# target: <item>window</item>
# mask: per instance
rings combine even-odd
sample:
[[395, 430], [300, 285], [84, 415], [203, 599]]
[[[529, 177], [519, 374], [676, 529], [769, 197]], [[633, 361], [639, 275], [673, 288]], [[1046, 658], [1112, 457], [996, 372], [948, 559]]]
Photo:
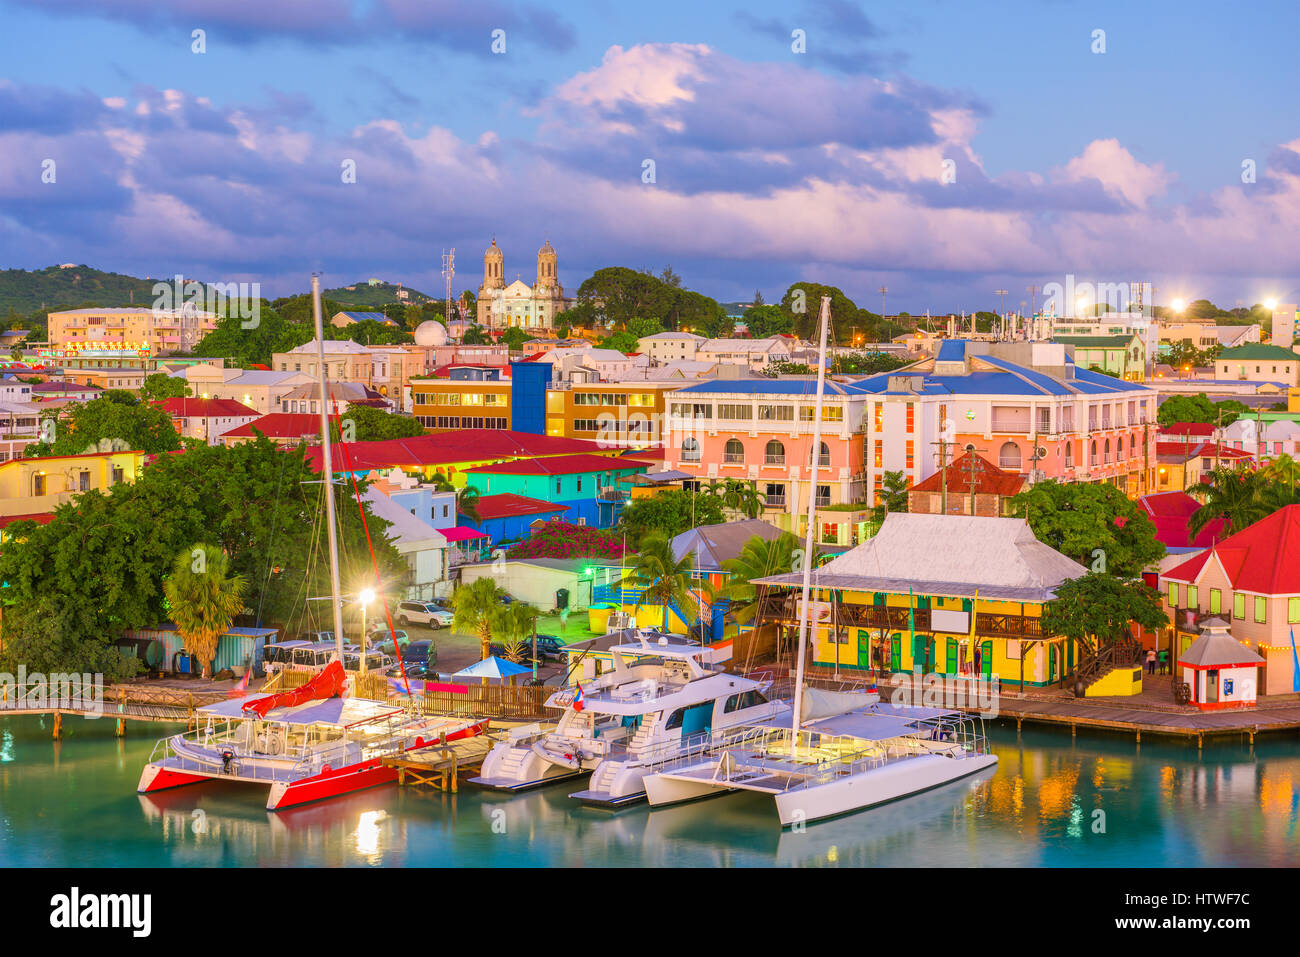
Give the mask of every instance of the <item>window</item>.
[[874, 446], [874, 466], [877, 468], [883, 468], [883, 444], [881, 439], [876, 439]]
[[[576, 484], [576, 492], [581, 493], [582, 491], [582, 477], [578, 476], [575, 480]], [[557, 491], [559, 483], [557, 480]]]
[[822, 421], [840, 422], [843, 421], [843, 408], [837, 405], [835, 406], [823, 406], [822, 413]]
[[758, 419], [762, 421], [793, 421], [794, 417], [794, 406], [786, 406], [760, 405], [758, 408]]
[[831, 491], [829, 485], [818, 485], [817, 488], [815, 505], [818, 507], [825, 507], [831, 505]]
[[561, 492], [561, 479], [557, 478], [555, 484], [555, 492], [558, 496]]
[[785, 486], [780, 483], [767, 483], [764, 498], [765, 505], [769, 507], [784, 507], [786, 504], [786, 495]]
[[90, 472], [87, 470], [82, 470], [79, 474], [78, 479], [79, 491], [86, 491], [90, 489]]
[[906, 441], [905, 460], [905, 467], [908, 471], [914, 468], [914, 441], [910, 439]]
[[770, 440], [765, 447], [765, 465], [781, 465], [785, 464], [785, 451], [783, 443], [777, 440]]
[[682, 441], [681, 450], [681, 461], [686, 462], [695, 462], [697, 463], [701, 461], [701, 453], [698, 441], [695, 438], [689, 437]]
[[753, 417], [753, 409], [750, 405], [720, 404], [718, 408], [718, 418], [726, 420], [751, 420]]
[[1254, 603], [1254, 620], [1258, 623], [1266, 623], [1266, 598], [1262, 596], [1256, 596]]
[[1187, 585], [1187, 608], [1192, 609], [1198, 608], [1198, 588], [1194, 585]]
[[1235, 593], [1233, 597], [1233, 618], [1245, 620], [1245, 596], [1240, 593]]
[[908, 402], [906, 405], [906, 432], [910, 433], [914, 431], [915, 417], [914, 403]]
[[726, 464], [744, 464], [744, 448], [742, 443], [738, 439], [732, 438], [727, 441], [724, 448], [724, 455], [723, 459]]
[[878, 432], [883, 431], [883, 403], [876, 402], [874, 405], [873, 419], [874, 417], [874, 430]]
[[724, 705], [724, 713], [729, 713], [750, 708], [766, 703], [767, 699], [759, 692], [755, 690], [751, 690], [728, 697]]
[[1022, 463], [1021, 452], [1017, 444], [1013, 442], [1007, 442], [1002, 445], [999, 455], [999, 467], [1008, 470], [1020, 470]]
[[1216, 588], [1211, 588], [1209, 593], [1210, 601], [1209, 611], [1215, 615], [1221, 612], [1221, 590]]
[[[818, 460], [815, 464], [825, 467], [830, 465], [830, 453], [827, 444], [823, 442], [820, 445], [820, 455], [818, 456]], [[810, 463], [812, 458], [810, 453]]]
[[1288, 623], [1296, 623], [1300, 622], [1300, 597], [1293, 597], [1288, 599]]
[[1170, 581], [1168, 589], [1168, 602], [1171, 607], [1176, 608], [1178, 607], [1178, 585]]

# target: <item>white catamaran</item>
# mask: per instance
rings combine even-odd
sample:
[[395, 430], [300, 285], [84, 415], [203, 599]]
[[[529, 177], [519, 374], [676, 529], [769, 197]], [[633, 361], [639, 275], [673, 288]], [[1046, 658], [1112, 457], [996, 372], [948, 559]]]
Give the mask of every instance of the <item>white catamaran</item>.
[[[782, 826], [832, 817], [912, 795], [976, 773], [997, 763], [997, 757], [988, 751], [980, 720], [956, 711], [894, 707], [876, 702], [865, 706], [845, 696], [804, 687], [814, 548], [815, 496], [809, 495], [800, 610], [799, 643], [793, 705], [782, 717], [789, 720], [762, 721], [724, 737], [703, 752], [662, 760], [642, 778], [647, 801], [657, 807], [739, 789], [773, 794]], [[821, 303], [819, 356], [812, 449], [820, 448], [830, 298], [824, 296]], [[812, 456], [810, 487], [817, 487], [818, 456]]]
[[630, 640], [610, 648], [614, 669], [589, 682], [557, 692], [548, 699], [547, 706], [563, 711], [557, 726], [549, 732], [536, 724], [515, 729], [486, 757], [480, 775], [470, 781], [486, 787], [514, 791], [592, 773], [588, 788], [570, 795], [587, 804], [617, 806], [638, 801], [645, 796], [642, 779], [652, 766], [667, 759], [702, 752], [729, 732], [780, 713], [784, 706], [767, 698], [769, 681], [757, 681], [714, 667], [711, 649], [652, 632], [629, 632]]

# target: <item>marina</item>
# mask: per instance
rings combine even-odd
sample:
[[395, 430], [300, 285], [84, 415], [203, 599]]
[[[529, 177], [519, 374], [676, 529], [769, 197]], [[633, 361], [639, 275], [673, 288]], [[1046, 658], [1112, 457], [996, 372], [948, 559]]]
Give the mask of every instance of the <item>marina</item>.
[[1203, 750], [1174, 742], [1083, 737], [1061, 731], [989, 724], [989, 742], [999, 764], [968, 779], [908, 799], [795, 830], [779, 828], [770, 796], [746, 794], [655, 810], [642, 804], [612, 813], [571, 800], [564, 783], [514, 795], [461, 786], [458, 792], [393, 784], [285, 811], [269, 813], [242, 785], [225, 783], [140, 795], [133, 788], [153, 742], [138, 737], [116, 738], [109, 722], [70, 722], [61, 741], [51, 741], [48, 717], [0, 718], [0, 855], [13, 866], [451, 866], [471, 864], [486, 866], [1142, 866], [1175, 867], [1292, 864], [1300, 821], [1300, 761], [1290, 743], [1263, 739], [1251, 746], [1210, 741]]

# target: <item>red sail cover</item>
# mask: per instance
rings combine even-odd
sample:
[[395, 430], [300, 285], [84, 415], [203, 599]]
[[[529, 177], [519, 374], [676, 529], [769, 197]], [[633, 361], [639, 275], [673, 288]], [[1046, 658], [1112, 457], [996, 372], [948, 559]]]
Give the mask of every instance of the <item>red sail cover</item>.
[[343, 692], [346, 677], [340, 661], [333, 660], [323, 670], [308, 682], [295, 689], [247, 702], [242, 707], [243, 712], [254, 712], [260, 717], [264, 717], [271, 709], [302, 704], [314, 700], [323, 700], [338, 696]]

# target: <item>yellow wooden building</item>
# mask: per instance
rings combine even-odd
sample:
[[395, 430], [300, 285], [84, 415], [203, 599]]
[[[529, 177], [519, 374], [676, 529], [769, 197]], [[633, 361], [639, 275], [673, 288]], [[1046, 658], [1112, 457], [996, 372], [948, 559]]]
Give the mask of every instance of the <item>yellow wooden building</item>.
[[[889, 514], [877, 535], [813, 571], [817, 625], [810, 650], [813, 665], [845, 671], [870, 670], [992, 678], [1009, 685], [1044, 686], [1061, 682], [1074, 673], [1080, 651], [1075, 640], [1044, 635], [1040, 622], [1043, 608], [1061, 582], [1086, 575], [1086, 568], [1037, 540], [1023, 519], [899, 513]], [[799, 572], [758, 580], [785, 589], [796, 599], [802, 578]], [[791, 621], [798, 604], [789, 600], [781, 614]]]

